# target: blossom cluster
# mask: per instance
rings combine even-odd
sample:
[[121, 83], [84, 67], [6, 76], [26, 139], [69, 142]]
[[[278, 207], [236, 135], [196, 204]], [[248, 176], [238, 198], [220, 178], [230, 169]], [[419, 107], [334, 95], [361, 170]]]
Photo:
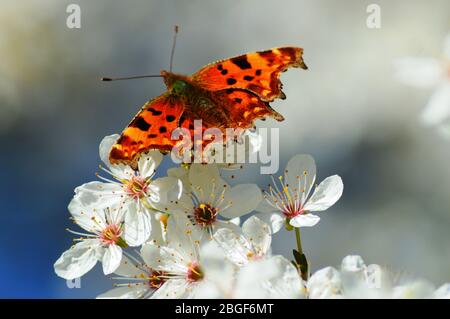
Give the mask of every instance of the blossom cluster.
[[[326, 210], [336, 203], [343, 193], [343, 182], [338, 175], [331, 176], [316, 185], [316, 163], [310, 155], [297, 155], [290, 159], [283, 173], [278, 178], [272, 177], [272, 184], [264, 191], [254, 184], [229, 185], [223, 176], [223, 170], [236, 167], [214, 164], [190, 164], [168, 169], [165, 177], [156, 177], [163, 155], [157, 151], [150, 151], [140, 157], [136, 167], [110, 163], [108, 157], [111, 148], [118, 136], [112, 135], [104, 138], [100, 145], [100, 157], [105, 165], [99, 167], [103, 173], [97, 175], [99, 180], [83, 184], [75, 189], [75, 194], [68, 207], [72, 220], [83, 231], [67, 230], [77, 236], [72, 247], [62, 254], [54, 265], [56, 274], [64, 279], [71, 280], [83, 276], [100, 261], [105, 275], [111, 275], [115, 283], [114, 288], [97, 297], [102, 298], [343, 298], [386, 297], [390, 298], [419, 297], [450, 297], [450, 285], [445, 285], [436, 290], [430, 284], [420, 281], [401, 282], [377, 265], [366, 266], [360, 256], [346, 256], [340, 270], [330, 267], [319, 270], [311, 275], [306, 258], [301, 249], [299, 228], [315, 226], [321, 218], [313, 213]], [[294, 252], [294, 262], [271, 252], [272, 235], [282, 230], [295, 231], [299, 247]]]

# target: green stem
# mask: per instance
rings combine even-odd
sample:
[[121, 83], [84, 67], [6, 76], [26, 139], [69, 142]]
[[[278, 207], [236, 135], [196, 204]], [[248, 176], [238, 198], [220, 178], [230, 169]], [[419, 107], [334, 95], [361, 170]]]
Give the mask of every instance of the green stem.
[[299, 227], [295, 227], [295, 229], [296, 239], [298, 252], [301, 254], [303, 254], [301, 239], [300, 234], [300, 229]]

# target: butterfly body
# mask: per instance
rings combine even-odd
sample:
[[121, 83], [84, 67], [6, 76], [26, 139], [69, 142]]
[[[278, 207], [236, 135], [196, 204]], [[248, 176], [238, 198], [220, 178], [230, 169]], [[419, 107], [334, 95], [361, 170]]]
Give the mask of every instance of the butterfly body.
[[194, 120], [202, 120], [202, 130], [215, 127], [223, 131], [227, 128], [242, 129], [253, 127], [255, 120], [271, 117], [279, 121], [284, 119], [281, 115], [270, 107], [269, 103], [277, 98], [285, 98], [279, 78], [280, 73], [291, 67], [307, 68], [302, 59], [302, 48], [287, 47], [246, 54], [207, 65], [191, 76], [177, 74], [167, 71], [160, 71], [167, 88], [167, 92], [146, 103], [124, 131], [112, 149], [110, 155], [110, 163], [122, 163], [131, 164], [136, 161], [139, 154], [151, 149], [157, 149], [163, 151], [170, 151], [178, 141], [172, 140], [171, 134], [175, 128], [182, 128], [189, 130], [194, 135]]

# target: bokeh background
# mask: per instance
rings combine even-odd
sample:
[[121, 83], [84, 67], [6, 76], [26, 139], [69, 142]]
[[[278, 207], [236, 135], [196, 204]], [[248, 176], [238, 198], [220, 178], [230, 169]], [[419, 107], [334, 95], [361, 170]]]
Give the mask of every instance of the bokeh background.
[[[314, 269], [339, 263], [346, 254], [361, 254], [368, 263], [379, 263], [397, 271], [428, 279], [436, 285], [450, 280], [450, 141], [440, 138], [432, 129], [421, 126], [418, 116], [432, 91], [409, 88], [397, 82], [393, 75], [393, 60], [404, 56], [419, 55], [439, 57], [443, 38], [450, 29], [450, 4], [447, 0], [347, 1], [320, 0], [264, 1], [172, 1], [54, 0], [24, 1], [2, 0], [0, 4], [0, 273], [0, 298], [91, 298], [111, 287], [111, 280], [102, 276], [100, 266], [81, 279], [81, 289], [71, 289], [53, 273], [53, 263], [70, 244], [72, 236], [64, 230], [69, 224], [67, 206], [76, 185], [93, 180], [99, 163], [98, 145], [103, 136], [120, 132], [143, 103], [165, 89], [161, 79], [107, 83], [97, 81], [100, 75], [133, 75], [158, 72], [168, 66], [173, 24], [181, 25], [174, 65], [176, 72], [190, 74], [212, 60], [287, 44], [304, 47], [308, 71], [294, 69], [283, 74], [284, 90], [288, 98], [272, 105], [287, 118], [281, 123], [270, 120], [260, 125], [280, 128], [280, 163], [282, 169], [291, 156], [300, 153], [311, 153], [317, 160], [319, 180], [333, 174], [341, 174], [345, 185], [344, 197], [332, 208], [323, 213], [321, 222], [315, 228], [302, 230], [304, 248]], [[295, 242], [293, 233], [280, 233], [274, 237], [274, 251], [289, 257]], [[371, 2], [381, 6], [382, 29], [368, 29], [366, 8]], [[81, 29], [68, 29], [66, 8], [71, 2], [81, 6]], [[258, 174], [258, 167], [250, 167], [239, 174], [240, 179], [266, 185], [270, 178]]]

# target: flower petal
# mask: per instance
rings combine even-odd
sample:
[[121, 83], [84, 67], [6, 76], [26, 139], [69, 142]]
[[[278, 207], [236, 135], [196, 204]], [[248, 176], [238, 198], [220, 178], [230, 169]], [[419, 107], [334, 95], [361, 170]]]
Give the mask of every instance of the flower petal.
[[146, 285], [132, 285], [129, 287], [120, 287], [112, 289], [98, 296], [97, 295], [97, 299], [137, 299], [141, 298], [147, 293], [149, 289]]
[[100, 159], [109, 167], [111, 164], [109, 160], [109, 155], [113, 145], [115, 144], [120, 136], [121, 135], [115, 134], [111, 134], [113, 135], [106, 136], [103, 138], [99, 146], [99, 151]]
[[147, 177], [151, 177], [155, 172], [157, 168], [160, 164], [163, 158], [163, 156], [160, 151], [155, 150], [153, 150], [141, 155], [138, 162], [138, 168], [140, 175], [141, 176], [147, 178]]
[[311, 227], [315, 225], [320, 221], [320, 217], [309, 213], [310, 214], [305, 214], [299, 215], [293, 218], [289, 221], [290, 225], [294, 227]]
[[219, 289], [221, 291], [231, 291], [233, 283], [234, 275], [234, 265], [227, 260], [226, 260], [222, 250], [219, 247], [217, 242], [213, 241], [210, 241], [203, 245], [200, 252], [200, 264], [204, 272], [205, 277], [205, 281], [213, 282]]
[[288, 186], [289, 190], [297, 194], [303, 195], [304, 198], [307, 198], [309, 193], [315, 182], [316, 176], [316, 165], [314, 159], [311, 155], [305, 154], [298, 154], [290, 159], [287, 165], [284, 173], [286, 186]]
[[78, 243], [74, 246], [68, 250], [63, 253], [59, 259], [55, 262], [54, 267], [55, 273], [59, 276], [65, 279], [70, 280], [83, 276], [85, 274], [94, 267], [98, 260], [98, 254], [97, 250], [100, 246], [99, 240], [93, 239], [91, 240], [84, 240]]
[[285, 224], [286, 220], [286, 219], [283, 214], [276, 212], [272, 212], [274, 213], [261, 213], [254, 215], [256, 216], [271, 227], [271, 233], [274, 234], [281, 230]]
[[150, 200], [152, 204], [158, 209], [163, 211], [167, 208], [168, 209], [174, 208], [172, 204], [180, 199], [183, 193], [183, 186], [182, 181], [178, 179], [173, 177], [163, 177], [155, 180], [149, 185], [149, 190]]
[[187, 288], [188, 284], [185, 279], [171, 279], [167, 281], [157, 290], [155, 292], [152, 296], [151, 299], [176, 299], [183, 298], [183, 297], [186, 293]]
[[223, 205], [230, 206], [218, 212], [224, 217], [229, 218], [234, 218], [242, 216], [251, 212], [257, 208], [260, 203], [262, 199], [262, 193], [258, 186], [254, 184], [240, 184], [228, 189], [225, 191]]
[[116, 270], [119, 266], [122, 258], [122, 248], [114, 244], [111, 244], [105, 251], [102, 261], [103, 271], [105, 275], [108, 275], [116, 271]]
[[160, 251], [160, 250], [157, 246], [152, 243], [146, 243], [142, 245], [141, 250], [141, 255], [146, 265], [147, 265], [152, 268], [158, 268], [159, 266], [158, 260], [161, 258]]
[[271, 243], [271, 231], [269, 225], [265, 223], [261, 220], [255, 216], [252, 216], [244, 222], [242, 226], [242, 230], [245, 236], [251, 243], [256, 252], [260, 256], [265, 256], [269, 252]]
[[120, 276], [125, 277], [132, 277], [136, 278], [137, 277], [143, 273], [143, 271], [133, 263], [130, 259], [123, 255], [122, 256], [119, 267], [114, 271], [114, 273]]
[[219, 170], [215, 164], [209, 164], [205, 165], [201, 164], [192, 164], [189, 171], [189, 181], [191, 185], [192, 190], [196, 195], [201, 202], [207, 202], [210, 200], [210, 196], [212, 192], [212, 185], [215, 184], [215, 194], [219, 194], [222, 190], [225, 183], [220, 176]]
[[335, 268], [331, 267], [327, 267], [322, 269], [315, 272], [310, 278], [307, 283], [308, 290], [310, 299], [320, 299], [337, 298], [341, 297], [343, 292], [342, 281], [339, 272]]
[[334, 205], [341, 196], [343, 192], [343, 183], [341, 178], [337, 175], [333, 175], [325, 179], [315, 190], [313, 194], [309, 199], [303, 208], [308, 211], [323, 211]]
[[149, 237], [151, 233], [152, 228], [151, 217], [149, 212], [133, 201], [128, 204], [125, 208], [125, 220], [123, 236], [128, 245], [133, 246], [138, 246], [144, 243]]
[[83, 206], [88, 207], [94, 207], [99, 210], [107, 207], [112, 208], [120, 206], [123, 200], [121, 196], [123, 190], [121, 186], [117, 184], [111, 183], [106, 183], [95, 181], [79, 185], [75, 190], [75, 195]]
[[213, 236], [217, 243], [222, 249], [228, 259], [235, 264], [239, 266], [247, 265], [248, 261], [248, 254], [252, 253], [252, 249], [251, 245], [244, 236], [238, 234], [234, 231], [230, 229], [226, 228], [221, 228], [216, 231]]

